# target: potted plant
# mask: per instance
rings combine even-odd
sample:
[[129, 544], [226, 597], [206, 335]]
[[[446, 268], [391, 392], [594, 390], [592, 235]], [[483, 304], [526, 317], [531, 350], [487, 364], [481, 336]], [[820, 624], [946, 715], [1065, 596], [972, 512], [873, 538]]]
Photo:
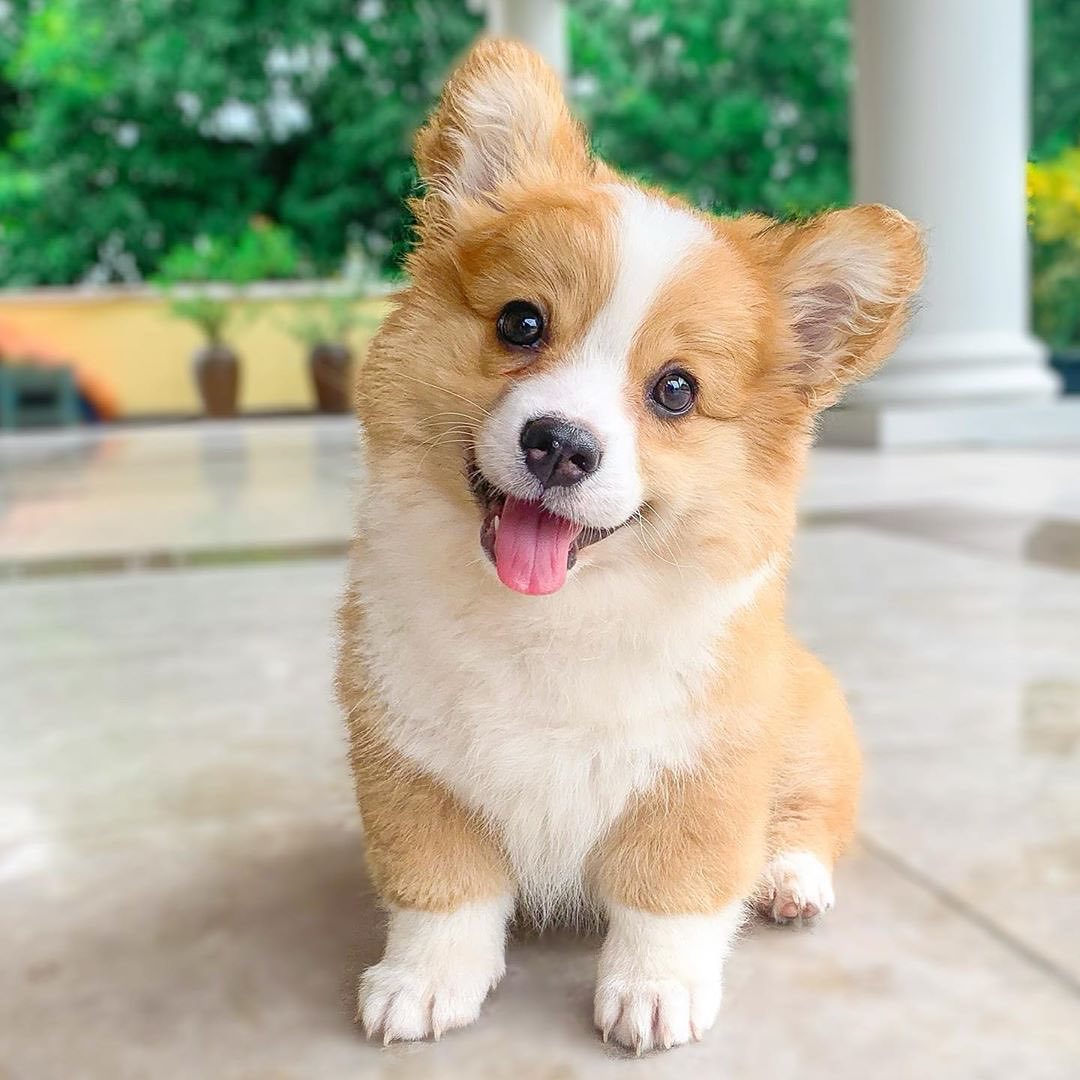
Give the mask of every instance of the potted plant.
[[367, 317], [357, 311], [357, 296], [351, 293], [326, 298], [308, 306], [301, 317], [295, 320], [289, 327], [291, 334], [306, 347], [308, 367], [318, 411], [326, 413], [344, 413], [350, 410], [352, 401], [351, 388], [354, 355], [348, 340], [350, 330], [367, 322]]
[[196, 325], [204, 340], [192, 357], [193, 372], [207, 416], [228, 417], [236, 415], [240, 384], [240, 358], [222, 334], [242, 294], [240, 288], [258, 280], [295, 277], [301, 261], [290, 232], [258, 216], [236, 237], [199, 236], [194, 242], [176, 246], [164, 256], [155, 279], [169, 297], [171, 313]]
[[240, 363], [238, 354], [223, 338], [223, 331], [231, 313], [229, 302], [204, 294], [194, 294], [189, 296], [173, 298], [170, 305], [173, 314], [192, 322], [203, 335], [203, 342], [192, 355], [192, 369], [206, 415], [217, 419], [236, 415], [239, 391]]

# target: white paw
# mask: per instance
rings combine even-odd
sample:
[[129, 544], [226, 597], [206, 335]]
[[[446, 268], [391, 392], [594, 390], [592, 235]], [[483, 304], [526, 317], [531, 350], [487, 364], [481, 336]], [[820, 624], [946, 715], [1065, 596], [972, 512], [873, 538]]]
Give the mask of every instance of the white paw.
[[383, 960], [366, 970], [359, 981], [357, 1015], [369, 1038], [381, 1033], [385, 1045], [396, 1040], [438, 1039], [444, 1031], [472, 1023], [478, 1016], [484, 1000], [505, 972], [505, 927], [513, 906], [512, 898], [504, 897], [489, 902], [467, 905], [445, 914], [393, 908], [391, 912]]
[[358, 998], [358, 1015], [369, 1038], [381, 1032], [384, 1044], [394, 1041], [420, 1040], [430, 1037], [439, 1038], [444, 1031], [470, 1024], [478, 1018], [483, 1001], [502, 975], [502, 970], [494, 971], [465, 970], [432, 972], [382, 961], [369, 969], [361, 976]]
[[772, 858], [765, 868], [758, 900], [758, 909], [779, 923], [813, 918], [833, 907], [835, 901], [830, 871], [814, 854], [805, 851], [781, 852]]
[[619, 907], [609, 909], [609, 931], [600, 954], [594, 1020], [605, 1041], [611, 1039], [639, 1054], [654, 1049], [666, 1049], [700, 1039], [716, 1020], [722, 997], [722, 965], [743, 917], [742, 905], [734, 904], [714, 915], [661, 916]]

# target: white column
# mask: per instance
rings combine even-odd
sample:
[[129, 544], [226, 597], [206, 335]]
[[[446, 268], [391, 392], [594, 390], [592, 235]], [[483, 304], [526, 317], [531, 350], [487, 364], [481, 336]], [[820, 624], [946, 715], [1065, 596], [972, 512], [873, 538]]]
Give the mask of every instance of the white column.
[[569, 68], [568, 47], [566, 29], [566, 8], [563, 0], [488, 0], [487, 28], [491, 35], [517, 39], [528, 45], [540, 54], [562, 78], [566, 78]]
[[[930, 264], [920, 306], [907, 339], [879, 375], [851, 393], [845, 407], [826, 417], [826, 434], [840, 435], [833, 441], [904, 442], [896, 422], [891, 437], [885, 432], [890, 410], [917, 433], [913, 441], [980, 441], [982, 425], [991, 440], [1003, 407], [1049, 402], [1057, 393], [1057, 379], [1046, 363], [1046, 351], [1029, 330], [1029, 281], [1024, 172], [1028, 149], [1030, 11], [1028, 0], [853, 0], [856, 76], [854, 103], [854, 187], [857, 201], [891, 204], [922, 224], [928, 232]], [[915, 415], [920, 408], [938, 410], [929, 417]]]

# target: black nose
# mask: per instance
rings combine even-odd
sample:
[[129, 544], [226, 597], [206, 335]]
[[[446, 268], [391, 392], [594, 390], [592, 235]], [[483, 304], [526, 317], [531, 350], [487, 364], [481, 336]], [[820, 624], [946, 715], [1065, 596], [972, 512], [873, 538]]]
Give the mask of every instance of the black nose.
[[602, 454], [599, 442], [591, 432], [554, 417], [541, 417], [525, 423], [521, 433], [520, 443], [524, 451], [527, 467], [545, 489], [553, 487], [568, 487], [578, 483], [599, 468]]

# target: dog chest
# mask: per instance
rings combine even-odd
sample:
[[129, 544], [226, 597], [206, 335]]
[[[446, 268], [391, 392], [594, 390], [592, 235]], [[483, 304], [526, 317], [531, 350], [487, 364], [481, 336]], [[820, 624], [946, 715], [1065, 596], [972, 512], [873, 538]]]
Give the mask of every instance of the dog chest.
[[477, 605], [452, 606], [450, 597], [430, 597], [414, 605], [376, 590], [365, 602], [364, 663], [376, 682], [386, 707], [384, 734], [398, 752], [436, 777], [498, 830], [525, 894], [541, 908], [563, 906], [580, 892], [582, 867], [590, 850], [637, 792], [647, 789], [664, 770], [692, 765], [702, 726], [693, 708], [695, 693], [712, 668], [713, 656], [705, 636], [655, 620], [648, 626], [625, 619], [610, 628], [574, 620], [546, 624], [542, 618], [506, 618]]

